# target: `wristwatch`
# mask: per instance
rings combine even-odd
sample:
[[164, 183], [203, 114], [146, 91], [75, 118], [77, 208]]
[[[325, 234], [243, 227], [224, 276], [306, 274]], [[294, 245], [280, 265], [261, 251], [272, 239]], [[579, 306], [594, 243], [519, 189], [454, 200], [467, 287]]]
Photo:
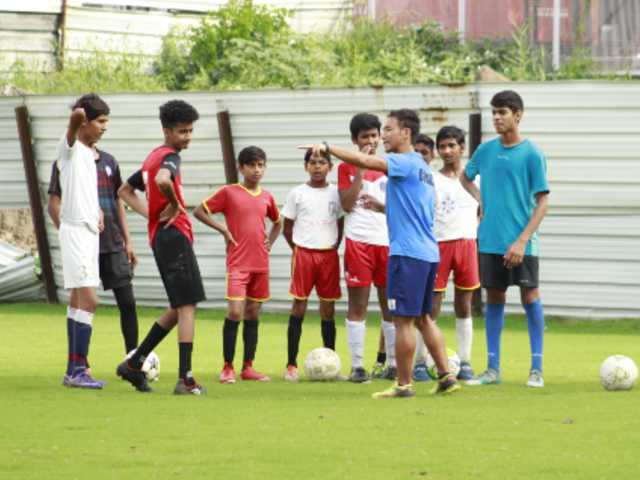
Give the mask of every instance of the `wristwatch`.
[[324, 141], [321, 143], [323, 144], [325, 148], [325, 152], [328, 153], [330, 152], [330, 148], [328, 142]]

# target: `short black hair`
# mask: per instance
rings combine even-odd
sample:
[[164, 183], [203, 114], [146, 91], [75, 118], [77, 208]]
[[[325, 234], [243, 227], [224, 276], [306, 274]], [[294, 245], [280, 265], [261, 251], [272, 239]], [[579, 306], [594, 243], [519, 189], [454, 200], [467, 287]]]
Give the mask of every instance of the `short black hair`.
[[94, 93], [88, 93], [78, 98], [72, 107], [72, 111], [78, 108], [83, 108], [87, 118], [90, 121], [94, 120], [101, 115], [110, 115], [110, 109], [104, 100]]
[[415, 140], [419, 134], [420, 126], [420, 120], [417, 113], [414, 110], [406, 108], [397, 110], [393, 110], [389, 113], [388, 117], [396, 118], [401, 128], [409, 128], [411, 131], [411, 143], [415, 145]]
[[267, 161], [267, 157], [265, 152], [260, 148], [256, 146], [248, 146], [241, 150], [238, 156], [238, 161], [239, 165], [250, 165], [253, 161], [262, 160], [265, 162]]
[[[304, 158], [305, 165], [310, 161], [312, 154], [312, 149], [307, 149], [305, 153]], [[332, 161], [330, 153], [327, 151], [321, 151], [320, 154], [322, 156], [330, 163]]]
[[455, 126], [444, 126], [437, 132], [436, 139], [436, 146], [439, 146], [440, 142], [446, 139], [452, 138], [461, 146], [465, 145], [465, 132], [461, 129]]
[[379, 133], [381, 129], [381, 123], [379, 119], [376, 115], [368, 113], [358, 113], [351, 119], [349, 129], [350, 127], [350, 132], [353, 139], [357, 138], [357, 137], [360, 132], [376, 128]]
[[159, 111], [159, 117], [163, 128], [173, 128], [180, 124], [191, 124], [199, 119], [199, 114], [195, 108], [188, 103], [181, 100], [172, 100], [160, 106]]
[[414, 143], [414, 145], [419, 143], [424, 144], [427, 148], [433, 152], [435, 147], [435, 144], [433, 139], [427, 135], [421, 133], [416, 136]]
[[513, 112], [524, 111], [524, 104], [522, 99], [520, 95], [516, 92], [512, 90], [505, 90], [495, 94], [491, 101], [491, 106], [495, 108], [509, 108]]

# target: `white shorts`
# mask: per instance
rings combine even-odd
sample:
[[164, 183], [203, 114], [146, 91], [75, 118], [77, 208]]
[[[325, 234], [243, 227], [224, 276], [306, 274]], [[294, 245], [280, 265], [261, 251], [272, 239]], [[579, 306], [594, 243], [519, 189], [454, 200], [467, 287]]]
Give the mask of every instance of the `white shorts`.
[[87, 287], [98, 287], [99, 283], [99, 234], [92, 232], [87, 226], [70, 224], [62, 222], [60, 228], [59, 233], [59, 237], [62, 259], [64, 282], [64, 288], [69, 289]]

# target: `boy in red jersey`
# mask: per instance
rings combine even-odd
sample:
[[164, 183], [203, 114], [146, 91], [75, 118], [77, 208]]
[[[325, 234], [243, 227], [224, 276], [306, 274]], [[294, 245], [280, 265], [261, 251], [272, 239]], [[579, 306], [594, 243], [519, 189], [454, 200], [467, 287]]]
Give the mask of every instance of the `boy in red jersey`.
[[284, 236], [292, 250], [291, 285], [289, 293], [293, 298], [287, 333], [288, 361], [284, 377], [285, 381], [298, 382], [297, 358], [302, 330], [302, 324], [307, 308], [308, 298], [314, 286], [320, 300], [321, 332], [324, 347], [335, 350], [336, 331], [335, 322], [335, 301], [341, 297], [339, 256], [337, 250], [341, 240], [344, 220], [337, 187], [327, 182], [327, 176], [332, 167], [331, 158], [327, 153], [317, 154], [307, 151], [304, 156], [305, 168], [309, 175], [309, 180], [291, 190], [288, 195], [282, 213], [284, 220]]
[[[140, 170], [134, 173], [119, 190], [120, 197], [133, 209], [148, 219], [148, 229], [149, 239], [159, 271], [171, 306], [156, 322], [131, 358], [121, 363], [116, 370], [117, 375], [128, 381], [139, 391], [146, 392], [151, 391], [141, 367], [146, 357], [166, 336], [174, 326], [178, 324], [179, 358], [179, 378], [173, 393], [201, 395], [206, 390], [195, 381], [191, 369], [196, 304], [206, 299], [197, 261], [192, 248], [193, 235], [191, 222], [186, 212], [181, 181], [179, 152], [188, 147], [192, 136], [193, 124], [200, 116], [193, 106], [183, 101], [174, 100], [160, 106], [160, 114], [165, 140], [163, 145], [154, 149], [147, 157]], [[135, 190], [145, 191], [147, 199], [146, 205], [136, 194]]]
[[[258, 320], [262, 302], [269, 300], [269, 254], [271, 247], [281, 231], [280, 214], [272, 195], [258, 186], [265, 172], [267, 159], [264, 150], [254, 146], [243, 148], [238, 157], [239, 169], [244, 182], [222, 187], [194, 210], [194, 217], [224, 235], [227, 246], [227, 285], [228, 315], [223, 326], [223, 343], [224, 365], [220, 375], [220, 382], [224, 384], [235, 383], [236, 377], [233, 365], [239, 321], [244, 319], [243, 328], [244, 356], [241, 376], [242, 380], [269, 381], [269, 377], [256, 371], [253, 367], [258, 339]], [[224, 214], [226, 226], [212, 219], [210, 215], [216, 213]], [[274, 222], [267, 237], [265, 229], [265, 217]]]

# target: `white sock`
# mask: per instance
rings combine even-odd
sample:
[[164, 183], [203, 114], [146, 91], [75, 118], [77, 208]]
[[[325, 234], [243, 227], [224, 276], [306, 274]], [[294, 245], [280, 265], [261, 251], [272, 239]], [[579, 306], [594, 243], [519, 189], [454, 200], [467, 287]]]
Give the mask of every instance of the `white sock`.
[[473, 336], [473, 330], [472, 317], [467, 318], [456, 318], [456, 331], [458, 346], [458, 354], [461, 361], [466, 362], [470, 362]]
[[385, 342], [386, 356], [388, 366], [392, 367], [396, 367], [396, 358], [395, 347], [396, 333], [395, 326], [392, 322], [388, 322], [383, 320], [382, 325], [383, 333]]
[[365, 335], [366, 330], [365, 327], [365, 321], [352, 321], [346, 319], [347, 336], [349, 349], [352, 359], [352, 368], [364, 367], [364, 357]]
[[85, 324], [91, 326], [93, 321], [94, 313], [93, 313], [79, 309], [76, 310], [74, 321]]
[[416, 328], [416, 347], [415, 358], [414, 363], [416, 364], [420, 363], [421, 364], [426, 364], [426, 360], [428, 352], [421, 332]]

